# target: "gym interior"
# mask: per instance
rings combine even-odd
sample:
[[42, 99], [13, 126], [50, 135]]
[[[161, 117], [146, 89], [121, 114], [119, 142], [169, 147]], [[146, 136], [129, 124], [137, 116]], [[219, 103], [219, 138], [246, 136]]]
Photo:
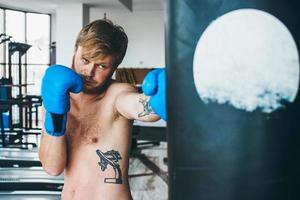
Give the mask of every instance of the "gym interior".
[[[41, 142], [42, 129], [44, 125], [42, 89], [43, 76], [48, 68], [57, 64], [71, 67], [74, 51], [74, 45], [78, 32], [86, 25], [98, 19], [107, 19], [123, 27], [128, 39], [128, 45], [125, 57], [111, 77], [119, 82], [129, 83], [141, 94], [143, 81], [149, 72], [158, 68], [166, 71], [166, 108], [167, 118], [152, 122], [133, 121], [130, 140], [128, 179], [132, 198], [139, 200], [185, 200], [189, 199], [210, 200], [300, 200], [300, 102], [299, 89], [300, 3], [295, 0], [111, 0], [0, 0], [0, 131], [0, 199], [61, 199], [65, 173], [53, 176], [43, 169], [38, 153]], [[106, 157], [108, 153], [99, 153], [101, 170], [108, 168], [115, 169], [109, 179], [115, 181], [119, 179], [118, 157]], [[114, 199], [102, 195], [93, 199]]]

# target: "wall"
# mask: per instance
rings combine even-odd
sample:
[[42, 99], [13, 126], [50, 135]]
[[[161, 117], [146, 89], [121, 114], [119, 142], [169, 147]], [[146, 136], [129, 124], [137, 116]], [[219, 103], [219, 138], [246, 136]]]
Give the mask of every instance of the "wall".
[[86, 22], [87, 19], [86, 14], [87, 10], [85, 6], [82, 4], [64, 3], [66, 4], [61, 4], [57, 7], [56, 12], [55, 22], [56, 32], [56, 37], [55, 35], [57, 48], [56, 58], [57, 64], [61, 64], [65, 65], [70, 66], [71, 64], [73, 53], [75, 40], [79, 31]]
[[129, 43], [128, 50], [121, 67], [131, 67], [148, 68], [165, 66], [165, 54], [164, 25], [164, 0], [152, 0], [134, 1], [133, 12], [131, 12], [126, 8], [117, 0], [101, 0], [97, 6], [93, 5], [86, 6], [85, 4], [79, 3], [71, 3], [71, 1], [58, 2], [46, 1], [41, 2], [37, 0], [29, 0], [26, 4], [22, 4], [22, 0], [16, 0], [12, 1], [8, 0], [3, 0], [2, 4], [12, 5], [16, 6], [20, 9], [41, 11], [40, 12], [52, 13], [52, 27], [53, 29], [51, 34], [52, 40], [56, 42], [57, 46], [57, 63], [66, 65], [70, 65], [72, 56], [75, 39], [82, 26], [88, 22], [96, 19], [103, 18], [104, 13], [107, 13], [107, 17], [119, 25], [123, 26], [129, 38]]
[[57, 7], [56, 12], [53, 18], [55, 22], [53, 24], [56, 30], [56, 35], [52, 37], [57, 41], [57, 63], [66, 65], [70, 65], [72, 56], [75, 39], [82, 25], [97, 19], [102, 19], [105, 12], [108, 19], [112, 20], [113, 22], [122, 26], [127, 34], [129, 39], [129, 41], [127, 53], [123, 61], [120, 65], [120, 67], [129, 68], [146, 68], [161, 67], [165, 66], [165, 50], [164, 27], [164, 10], [160, 9], [134, 9], [133, 13], [121, 6], [92, 6], [88, 7], [82, 4], [67, 4], [61, 4]]
[[127, 53], [123, 61], [120, 66], [121, 67], [147, 68], [160, 67], [165, 66], [165, 55], [164, 26], [164, 10], [151, 10], [149, 11], [145, 10], [129, 12], [128, 10], [105, 9], [101, 8], [93, 7], [90, 10], [90, 21], [101, 18], [103, 18], [105, 12], [107, 14], [107, 18], [111, 20], [115, 23], [121, 25], [125, 30], [128, 36], [129, 40], [128, 48]]

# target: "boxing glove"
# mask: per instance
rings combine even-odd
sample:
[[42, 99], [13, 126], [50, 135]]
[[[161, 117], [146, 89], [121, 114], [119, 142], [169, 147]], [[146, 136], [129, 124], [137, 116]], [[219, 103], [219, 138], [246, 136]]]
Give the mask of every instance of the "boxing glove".
[[145, 95], [150, 97], [149, 103], [155, 113], [163, 119], [165, 120], [167, 119], [166, 112], [166, 74], [165, 69], [156, 69], [148, 73], [143, 81], [142, 86], [142, 90]]
[[60, 65], [55, 65], [49, 67], [46, 71], [42, 80], [42, 84], [41, 91], [43, 103], [46, 111], [45, 116], [44, 124], [46, 132], [50, 135], [55, 136], [60, 136], [64, 135], [66, 127], [67, 117], [67, 113], [70, 109], [70, 101], [69, 92], [78, 93], [82, 90], [83, 86], [83, 82], [80, 76], [70, 68]]

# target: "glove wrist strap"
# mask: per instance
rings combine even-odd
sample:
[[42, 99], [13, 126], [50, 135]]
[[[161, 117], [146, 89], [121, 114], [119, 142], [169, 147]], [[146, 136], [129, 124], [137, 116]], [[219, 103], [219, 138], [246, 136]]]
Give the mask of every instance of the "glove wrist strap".
[[67, 115], [68, 114], [57, 114], [51, 113], [47, 111], [46, 110], [45, 123], [45, 127], [47, 134], [48, 134], [52, 136], [56, 136], [58, 137], [64, 135], [66, 127]]

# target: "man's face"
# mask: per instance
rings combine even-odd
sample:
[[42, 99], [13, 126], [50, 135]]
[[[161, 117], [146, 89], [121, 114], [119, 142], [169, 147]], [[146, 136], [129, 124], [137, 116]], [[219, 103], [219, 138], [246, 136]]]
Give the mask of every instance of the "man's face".
[[117, 67], [113, 67], [113, 56], [110, 55], [101, 57], [100, 59], [91, 61], [84, 57], [84, 53], [82, 47], [79, 46], [76, 51], [74, 55], [72, 67], [83, 79], [84, 83], [84, 91], [87, 92], [95, 92], [100, 91], [101, 87], [106, 83], [106, 81], [110, 79], [112, 75], [116, 68]]

